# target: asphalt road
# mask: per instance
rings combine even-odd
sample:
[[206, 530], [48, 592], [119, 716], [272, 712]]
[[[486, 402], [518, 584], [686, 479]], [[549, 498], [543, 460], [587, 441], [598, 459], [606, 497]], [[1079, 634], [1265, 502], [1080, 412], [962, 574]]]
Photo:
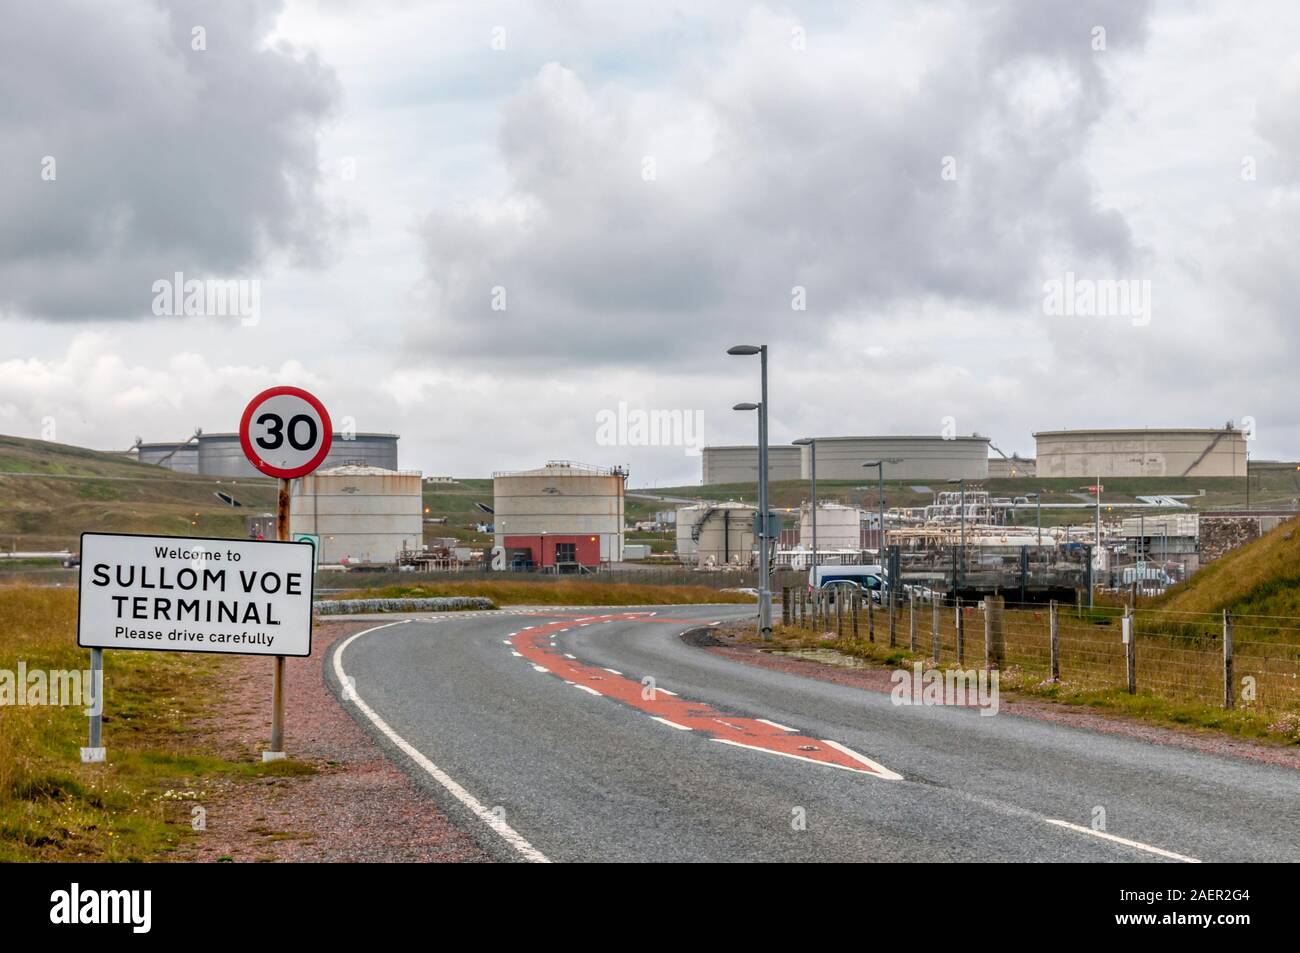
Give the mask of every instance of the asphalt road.
[[693, 607], [641, 610], [536, 610], [536, 614], [478, 613], [384, 624], [339, 643], [325, 671], [352, 711], [444, 808], [502, 859], [568, 861], [1300, 861], [1300, 775], [1291, 770], [1007, 715], [985, 716], [973, 708], [895, 706], [889, 696], [746, 665], [685, 644], [682, 630], [754, 611], [747, 607]]

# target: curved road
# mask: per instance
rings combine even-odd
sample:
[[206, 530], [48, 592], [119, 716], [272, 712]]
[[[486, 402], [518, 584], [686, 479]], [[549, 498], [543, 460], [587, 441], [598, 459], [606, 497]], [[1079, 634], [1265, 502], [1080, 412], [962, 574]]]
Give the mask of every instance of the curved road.
[[543, 861], [1300, 861], [1300, 775], [1291, 770], [1007, 715], [988, 717], [971, 708], [894, 706], [889, 696], [739, 663], [685, 644], [683, 630], [754, 612], [746, 606], [587, 610], [565, 608], [458, 614], [382, 623], [339, 642], [325, 668], [329, 681], [355, 715], [452, 816], [501, 859]]

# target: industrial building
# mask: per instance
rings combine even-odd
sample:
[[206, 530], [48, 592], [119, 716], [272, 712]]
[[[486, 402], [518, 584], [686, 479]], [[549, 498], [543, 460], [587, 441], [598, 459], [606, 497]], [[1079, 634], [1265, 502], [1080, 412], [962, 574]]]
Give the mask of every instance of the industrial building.
[[704, 567], [720, 567], [725, 566], [748, 567], [752, 560], [756, 544], [755, 523], [758, 510], [755, 506], [734, 502], [702, 503], [678, 508], [676, 519], [676, 554], [683, 564]]
[[[862, 523], [863, 511], [857, 507], [846, 506], [835, 502], [824, 502], [817, 506], [816, 532], [818, 552], [857, 551], [862, 550]], [[813, 514], [810, 504], [804, 504], [800, 511], [799, 545], [811, 553], [813, 537]]]
[[1043, 431], [1034, 434], [1037, 444], [1036, 466], [1038, 477], [1245, 477], [1247, 464], [1246, 440], [1242, 431], [1230, 426], [1219, 429], [1120, 429]]
[[[163, 466], [176, 471], [225, 478], [246, 478], [263, 476], [245, 457], [238, 433], [202, 433], [186, 442], [164, 443], [142, 443], [138, 445], [139, 462]], [[320, 466], [324, 469], [351, 466], [372, 467], [392, 471], [398, 470], [398, 435], [381, 433], [334, 433], [329, 454]]]
[[[702, 453], [703, 485], [758, 483], [758, 445], [704, 447]], [[800, 448], [787, 445], [769, 446], [768, 467], [770, 481], [800, 479]]]
[[566, 461], [553, 461], [538, 469], [513, 472], [500, 472], [493, 475], [495, 546], [506, 550], [508, 564], [532, 564], [528, 568], [594, 568], [623, 560], [626, 471], [620, 468], [605, 469]]
[[419, 550], [423, 542], [422, 479], [419, 471], [396, 471], [366, 466], [343, 466], [316, 471], [294, 481], [290, 502], [291, 528], [295, 534], [309, 534], [319, 538], [318, 561], [323, 564], [394, 564], [403, 552]]
[[[884, 480], [941, 481], [951, 479], [983, 480], [988, 477], [989, 438], [976, 435], [946, 438], [939, 436], [889, 436], [815, 437], [817, 476], [819, 480], [850, 480], [866, 482], [877, 476], [875, 470], [865, 471], [862, 464], [867, 461], [898, 459], [897, 463], [884, 463]], [[801, 478], [811, 479], [812, 445], [797, 447], [801, 452]]]

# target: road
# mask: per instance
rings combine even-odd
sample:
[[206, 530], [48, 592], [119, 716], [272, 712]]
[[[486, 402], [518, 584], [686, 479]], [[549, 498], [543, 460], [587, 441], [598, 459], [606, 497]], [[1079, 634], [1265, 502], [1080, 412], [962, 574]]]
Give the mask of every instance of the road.
[[332, 686], [361, 722], [441, 805], [501, 859], [541, 861], [1300, 861], [1300, 773], [1287, 769], [1003, 714], [989, 717], [972, 708], [895, 706], [887, 695], [747, 665], [686, 644], [682, 631], [754, 612], [750, 606], [469, 613], [383, 623], [340, 642], [325, 667]]

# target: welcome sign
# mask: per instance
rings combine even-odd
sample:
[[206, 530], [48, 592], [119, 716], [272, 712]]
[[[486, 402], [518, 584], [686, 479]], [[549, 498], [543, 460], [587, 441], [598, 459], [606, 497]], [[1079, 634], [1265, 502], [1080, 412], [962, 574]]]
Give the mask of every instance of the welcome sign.
[[78, 644], [84, 647], [213, 652], [286, 656], [310, 656], [313, 586], [313, 545], [305, 543], [84, 533], [81, 550]]

